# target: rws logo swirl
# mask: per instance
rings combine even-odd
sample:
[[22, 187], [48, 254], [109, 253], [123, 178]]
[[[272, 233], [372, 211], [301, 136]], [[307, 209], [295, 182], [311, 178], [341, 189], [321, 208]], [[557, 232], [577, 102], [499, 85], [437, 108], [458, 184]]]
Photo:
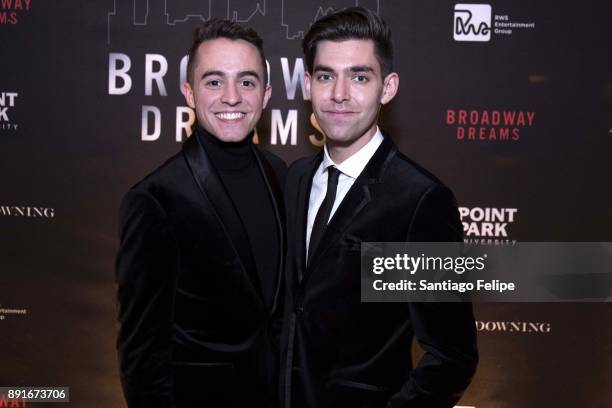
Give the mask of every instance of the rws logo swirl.
[[454, 11], [453, 38], [457, 41], [466, 41], [485, 42], [490, 41], [491, 35], [491, 22], [492, 10], [491, 5], [485, 4], [455, 4]]

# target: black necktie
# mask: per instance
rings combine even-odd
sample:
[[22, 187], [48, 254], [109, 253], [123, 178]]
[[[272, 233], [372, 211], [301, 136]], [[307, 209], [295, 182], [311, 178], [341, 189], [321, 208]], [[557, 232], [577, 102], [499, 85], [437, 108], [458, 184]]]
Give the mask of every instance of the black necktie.
[[314, 221], [309, 242], [308, 255], [308, 262], [312, 258], [312, 254], [314, 253], [318, 244], [324, 233], [332, 209], [334, 204], [337, 189], [338, 179], [341, 172], [333, 166], [329, 166], [327, 169], [328, 175], [327, 189], [325, 197], [318, 210]]

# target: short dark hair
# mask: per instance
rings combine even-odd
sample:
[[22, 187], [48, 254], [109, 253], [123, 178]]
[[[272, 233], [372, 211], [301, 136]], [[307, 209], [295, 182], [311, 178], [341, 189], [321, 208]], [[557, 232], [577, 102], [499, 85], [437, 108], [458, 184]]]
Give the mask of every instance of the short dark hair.
[[314, 23], [304, 37], [302, 44], [308, 70], [312, 75], [314, 61], [318, 43], [323, 40], [338, 41], [356, 39], [373, 40], [375, 53], [381, 68], [381, 73], [383, 78], [393, 70], [393, 49], [391, 39], [391, 31], [383, 19], [370, 10], [360, 7], [351, 7], [322, 17]]
[[222, 38], [233, 40], [243, 40], [251, 44], [256, 47], [261, 58], [264, 78], [262, 79], [266, 84], [268, 78], [266, 61], [263, 49], [263, 41], [257, 32], [251, 28], [245, 27], [237, 23], [228, 20], [213, 18], [194, 30], [193, 35], [193, 42], [189, 52], [187, 68], [188, 81], [193, 85], [193, 74], [195, 59], [199, 46], [205, 41]]

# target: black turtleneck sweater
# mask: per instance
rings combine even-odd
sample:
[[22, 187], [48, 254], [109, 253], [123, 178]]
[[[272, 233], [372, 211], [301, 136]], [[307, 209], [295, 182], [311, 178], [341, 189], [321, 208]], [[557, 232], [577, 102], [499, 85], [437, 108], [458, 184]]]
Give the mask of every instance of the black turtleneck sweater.
[[[217, 172], [241, 219], [247, 233], [257, 271], [259, 282], [266, 305], [270, 306], [273, 300], [278, 270], [279, 254], [279, 239], [278, 228], [271, 198], [253, 152], [252, 141], [252, 133], [240, 142], [224, 142], [218, 139], [197, 125], [194, 133], [202, 145]], [[242, 258], [246, 259], [247, 254], [241, 254]]]

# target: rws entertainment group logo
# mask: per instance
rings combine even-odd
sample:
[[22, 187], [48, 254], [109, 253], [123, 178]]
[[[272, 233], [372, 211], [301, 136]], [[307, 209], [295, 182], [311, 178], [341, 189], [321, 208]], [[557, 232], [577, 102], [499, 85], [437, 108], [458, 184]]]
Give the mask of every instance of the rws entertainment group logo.
[[518, 209], [514, 208], [480, 207], [459, 207], [459, 212], [464, 232], [464, 243], [513, 245], [517, 242], [510, 237], [509, 231], [511, 226], [516, 220]]
[[31, 218], [36, 218], [51, 219], [55, 218], [55, 209], [50, 207], [30, 206], [18, 206], [0, 205], [0, 217], [8, 217]]
[[11, 120], [9, 115], [12, 111], [15, 106], [18, 93], [14, 92], [0, 92], [0, 130], [5, 131], [13, 131], [17, 130], [18, 124]]
[[453, 38], [457, 41], [468, 41], [485, 42], [490, 40], [491, 36], [491, 13], [492, 9], [491, 5], [485, 4], [456, 4], [454, 10], [454, 15]]
[[6, 307], [1, 304], [0, 305], [0, 321], [2, 321], [6, 320], [9, 316], [20, 317], [26, 317], [28, 313], [28, 310], [24, 308], [20, 308]]
[[454, 5], [453, 26], [453, 40], [463, 42], [487, 42], [491, 40], [491, 34], [508, 36], [513, 34], [515, 29], [535, 29], [535, 22], [519, 22], [512, 19], [508, 13], [502, 13], [493, 15], [491, 4], [470, 4], [460, 3]]
[[457, 140], [470, 141], [511, 142], [516, 142], [520, 140], [524, 130], [533, 126], [535, 122], [536, 112], [527, 110], [491, 110], [485, 109], [481, 110], [471, 109], [447, 109], [445, 121], [446, 125], [454, 129], [454, 133]]
[[31, 0], [0, 0], [0, 25], [15, 25], [19, 23], [22, 14], [30, 11]]

